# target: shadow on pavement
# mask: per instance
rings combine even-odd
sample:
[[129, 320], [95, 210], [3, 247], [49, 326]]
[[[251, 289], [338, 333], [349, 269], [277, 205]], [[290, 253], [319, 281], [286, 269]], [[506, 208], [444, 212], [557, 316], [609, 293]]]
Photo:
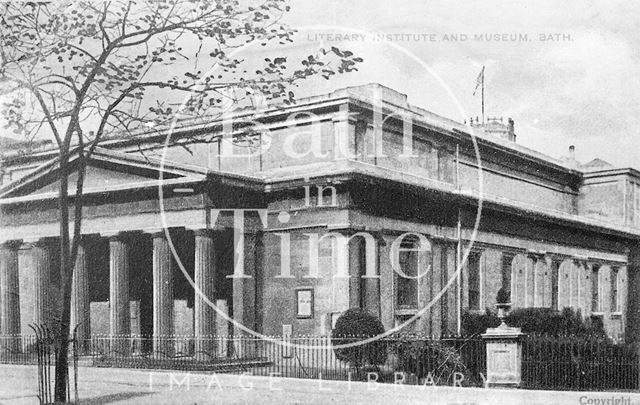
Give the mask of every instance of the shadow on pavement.
[[120, 401], [143, 396], [151, 394], [153, 392], [145, 391], [143, 392], [125, 392], [121, 393], [109, 394], [91, 398], [81, 399], [79, 403], [82, 405], [99, 405], [108, 404], [116, 401]]

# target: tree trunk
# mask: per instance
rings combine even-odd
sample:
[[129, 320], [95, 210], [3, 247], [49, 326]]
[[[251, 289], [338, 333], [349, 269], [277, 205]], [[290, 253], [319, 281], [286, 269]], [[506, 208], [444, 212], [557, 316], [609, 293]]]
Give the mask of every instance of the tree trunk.
[[59, 178], [60, 182], [59, 196], [60, 230], [60, 267], [59, 271], [61, 284], [60, 293], [57, 298], [61, 304], [59, 313], [56, 320], [57, 324], [55, 330], [56, 347], [54, 401], [66, 403], [67, 395], [68, 365], [68, 355], [71, 302], [70, 279], [73, 271], [72, 264], [70, 260], [69, 225], [69, 204], [68, 189], [69, 155], [67, 151], [61, 149], [59, 166], [60, 174]]
[[71, 293], [63, 288], [63, 292], [60, 294], [64, 296], [63, 300], [61, 324], [59, 329], [60, 331], [57, 338], [58, 341], [56, 345], [58, 349], [56, 354], [55, 373], [55, 385], [54, 398], [56, 402], [65, 402], [67, 395], [68, 365], [69, 334], [70, 332], [70, 313]]
[[85, 157], [84, 144], [80, 135], [78, 150], [76, 192], [74, 199], [74, 235], [71, 242], [69, 238], [69, 214], [68, 177], [70, 169], [68, 149], [60, 154], [60, 183], [59, 198], [60, 220], [60, 246], [61, 262], [59, 271], [61, 283], [60, 293], [58, 297], [61, 303], [57, 319], [59, 323], [57, 326], [56, 345], [58, 349], [56, 353], [54, 398], [56, 402], [65, 402], [67, 394], [69, 337], [71, 330], [70, 320], [71, 316], [71, 302], [72, 282], [75, 263], [81, 238], [82, 210], [82, 198], [87, 155]]

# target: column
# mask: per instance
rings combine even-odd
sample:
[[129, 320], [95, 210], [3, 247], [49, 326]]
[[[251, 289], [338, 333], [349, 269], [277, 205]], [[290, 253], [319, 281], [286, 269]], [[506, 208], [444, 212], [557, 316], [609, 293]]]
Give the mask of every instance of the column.
[[123, 235], [119, 235], [109, 238], [110, 258], [110, 333], [113, 337], [112, 344], [112, 350], [116, 351], [121, 354], [125, 354], [129, 352], [129, 343], [127, 337], [130, 333], [129, 280], [129, 246]]
[[532, 254], [528, 254], [528, 264], [531, 268], [530, 274], [530, 278], [531, 282], [528, 287], [529, 287], [528, 296], [530, 296], [529, 303], [528, 307], [541, 307], [543, 298], [543, 289], [541, 285], [541, 277], [543, 274], [540, 267], [540, 261], [538, 255]]
[[364, 241], [362, 237], [358, 236], [352, 238], [349, 242], [348, 249], [349, 259], [349, 308], [363, 308], [362, 292], [361, 289], [363, 282], [362, 275], [364, 275], [363, 262]]
[[19, 336], [10, 336], [20, 334], [20, 316], [19, 293], [18, 264], [18, 250], [21, 245], [21, 241], [11, 241], [0, 245], [0, 334], [6, 336], [3, 347], [0, 347], [1, 351], [17, 352], [20, 346]]
[[395, 325], [395, 315], [394, 310], [396, 299], [394, 292], [394, 275], [396, 274], [392, 269], [390, 257], [390, 248], [394, 239], [393, 235], [383, 234], [379, 244], [380, 256], [380, 267], [379, 272], [381, 276], [379, 283], [379, 289], [381, 298], [380, 303], [380, 318], [386, 330], [393, 328]]
[[[442, 247], [440, 242], [435, 242], [432, 247], [432, 259], [431, 282], [431, 288], [429, 300], [435, 299], [433, 298], [442, 291]], [[437, 300], [436, 300], [428, 312], [430, 317], [430, 327], [429, 334], [433, 336], [440, 336], [441, 334], [442, 315], [444, 311], [443, 306], [446, 301], [446, 293]]]
[[[454, 280], [450, 287], [447, 297], [448, 302], [447, 303], [446, 308], [448, 312], [446, 317], [447, 323], [446, 329], [443, 329], [443, 333], [449, 334], [453, 334], [457, 332], [458, 319], [459, 315], [458, 310], [458, 297], [463, 296], [462, 292], [458, 290], [456, 283]], [[455, 278], [457, 270], [457, 246], [454, 244], [448, 244], [446, 251], [446, 271], [444, 283], [445, 286], [450, 280]]]
[[31, 251], [32, 256], [33, 278], [33, 303], [34, 301], [33, 323], [41, 327], [50, 326], [51, 314], [50, 306], [51, 302], [50, 291], [50, 278], [52, 258], [52, 248], [46, 239], [41, 239], [33, 244]]
[[196, 284], [194, 313], [195, 319], [194, 324], [196, 349], [196, 358], [205, 359], [213, 355], [215, 348], [213, 337], [215, 333], [215, 311], [205, 300], [206, 297], [212, 304], [214, 301], [216, 269], [216, 259], [213, 235], [212, 231], [207, 229], [194, 231], [195, 237], [195, 284]]
[[216, 323], [217, 345], [217, 355], [219, 358], [223, 358], [227, 357], [228, 351], [228, 341], [230, 325], [229, 321], [222, 316], [218, 315], [221, 314], [227, 315], [229, 314], [227, 301], [223, 299], [218, 299], [216, 302], [216, 306], [218, 310], [218, 314], [216, 314]]
[[[380, 316], [380, 290], [379, 288], [380, 280], [378, 272], [378, 245], [382, 242], [376, 237], [363, 233], [363, 235], [354, 236], [350, 235], [349, 247], [349, 308], [360, 308], [379, 318]], [[367, 275], [367, 269], [369, 265], [375, 270], [373, 276]]]
[[[233, 284], [233, 301], [231, 305], [231, 310], [234, 322], [233, 333], [235, 353], [238, 357], [249, 357], [253, 355], [254, 351], [254, 347], [250, 339], [242, 339], [246, 334], [239, 326], [244, 326], [252, 330], [255, 328], [255, 281], [256, 255], [257, 247], [261, 238], [256, 232], [245, 233], [243, 236], [239, 231], [241, 228], [238, 223], [234, 223], [234, 244], [236, 252], [234, 256], [234, 260], [241, 261], [244, 267], [243, 276], [239, 277], [234, 276], [232, 280]], [[238, 244], [238, 234], [242, 235], [245, 244]], [[234, 220], [238, 218], [237, 213]], [[239, 248], [243, 245], [243, 249]]]
[[79, 349], [84, 350], [86, 342], [90, 337], [90, 302], [88, 282], [88, 270], [85, 246], [85, 241], [82, 239], [78, 248], [72, 280], [71, 307], [71, 321], [70, 325], [72, 333], [74, 329], [77, 333], [76, 337], [79, 343]]
[[527, 297], [527, 276], [528, 260], [526, 255], [520, 253], [513, 257], [512, 264], [511, 300], [514, 308], [524, 308], [528, 306]]
[[[355, 131], [354, 129], [355, 123], [349, 116], [348, 111], [342, 110], [336, 113], [332, 119], [334, 132], [334, 148], [335, 158], [338, 159], [355, 158]], [[376, 154], [376, 156], [381, 156], [381, 154]]]
[[[381, 237], [376, 237], [374, 252], [368, 253], [366, 250], [366, 243], [365, 246], [365, 266], [368, 261], [372, 262], [376, 270], [375, 275], [377, 277], [365, 277], [362, 284], [364, 288], [363, 301], [363, 308], [368, 312], [378, 318], [380, 318], [380, 285], [379, 260], [380, 244], [383, 242]], [[382, 258], [384, 259], [388, 260], [388, 258]]]
[[153, 323], [154, 351], [160, 354], [169, 355], [173, 355], [173, 344], [172, 337], [174, 330], [173, 307], [173, 267], [172, 253], [170, 249], [169, 243], [164, 232], [158, 232], [153, 235]]

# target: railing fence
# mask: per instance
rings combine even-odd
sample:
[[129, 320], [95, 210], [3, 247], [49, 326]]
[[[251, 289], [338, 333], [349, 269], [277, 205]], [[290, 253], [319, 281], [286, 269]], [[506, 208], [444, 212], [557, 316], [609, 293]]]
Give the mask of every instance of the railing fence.
[[[357, 343], [361, 338], [349, 337], [334, 341], [328, 336], [308, 336], [259, 338], [250, 336], [215, 336], [199, 339], [188, 336], [165, 336], [157, 337], [96, 335], [84, 341], [73, 340], [73, 349], [74, 384], [77, 379], [77, 355], [81, 364], [93, 366], [236, 373], [330, 380], [362, 380], [375, 379], [381, 382], [399, 382], [407, 384], [419, 384], [484, 386], [486, 373], [486, 344], [481, 338], [438, 338], [419, 336], [390, 336], [370, 344], [335, 350], [335, 344], [348, 345]], [[570, 336], [555, 337], [530, 335], [524, 338], [522, 344], [522, 387], [532, 389], [581, 390], [640, 390], [640, 345], [628, 343], [616, 343], [607, 340]], [[39, 364], [44, 388], [50, 387], [52, 362], [56, 349], [45, 331], [34, 335], [0, 336], [0, 362], [14, 364]]]
[[[6, 352], [12, 354], [8, 357], [15, 361], [18, 348], [25, 347], [26, 351], [26, 355], [25, 359], [32, 362], [35, 355], [38, 373], [38, 397], [41, 404], [46, 404], [53, 403], [55, 386], [55, 365], [56, 359], [61, 350], [60, 343], [55, 337], [55, 333], [46, 326], [38, 325], [29, 325], [34, 332], [34, 336], [25, 336], [27, 344], [27, 346], [24, 345], [25, 340], [19, 340], [20, 337], [12, 337], [2, 342], [8, 344], [12, 350]], [[69, 340], [68, 354], [72, 358], [68, 363], [67, 378], [66, 383], [67, 403], [72, 400], [71, 378], [73, 381], [73, 394], [74, 403], [78, 403], [78, 357], [77, 350], [76, 329], [72, 332], [74, 338]]]
[[531, 335], [524, 339], [523, 344], [522, 374], [524, 387], [535, 389], [572, 390], [640, 390], [640, 357], [638, 344], [632, 343], [615, 343], [611, 341], [572, 336], [564, 336], [556, 337]]

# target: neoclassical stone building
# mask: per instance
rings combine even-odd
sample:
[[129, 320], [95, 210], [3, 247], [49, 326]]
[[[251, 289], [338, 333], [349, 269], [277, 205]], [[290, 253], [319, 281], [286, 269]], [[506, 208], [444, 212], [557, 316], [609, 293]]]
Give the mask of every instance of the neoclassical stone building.
[[[220, 120], [181, 121], [168, 143], [166, 130], [151, 130], [136, 137], [106, 139], [91, 157], [86, 176], [82, 245], [75, 265], [72, 318], [82, 336], [100, 333], [151, 336], [178, 334], [199, 337], [214, 334], [242, 333], [242, 327], [268, 335], [329, 333], [336, 316], [349, 307], [361, 307], [380, 317], [387, 330], [418, 316], [406, 328], [435, 335], [457, 332], [460, 312], [493, 308], [499, 287], [510, 289], [514, 307], [577, 308], [586, 317], [600, 317], [609, 335], [635, 338], [639, 311], [633, 293], [638, 277], [638, 240], [640, 236], [640, 171], [616, 168], [599, 159], [583, 166], [571, 158], [557, 160], [517, 144], [512, 120], [465, 125], [408, 104], [405, 96], [380, 85], [366, 85], [305, 99], [290, 107], [238, 111]], [[57, 191], [55, 150], [44, 149], [25, 154], [5, 150], [2, 159], [0, 297], [1, 334], [29, 333], [28, 323], [50, 323], [56, 288]], [[464, 261], [460, 277], [456, 278], [457, 261]], [[224, 313], [236, 324], [225, 322]]]

